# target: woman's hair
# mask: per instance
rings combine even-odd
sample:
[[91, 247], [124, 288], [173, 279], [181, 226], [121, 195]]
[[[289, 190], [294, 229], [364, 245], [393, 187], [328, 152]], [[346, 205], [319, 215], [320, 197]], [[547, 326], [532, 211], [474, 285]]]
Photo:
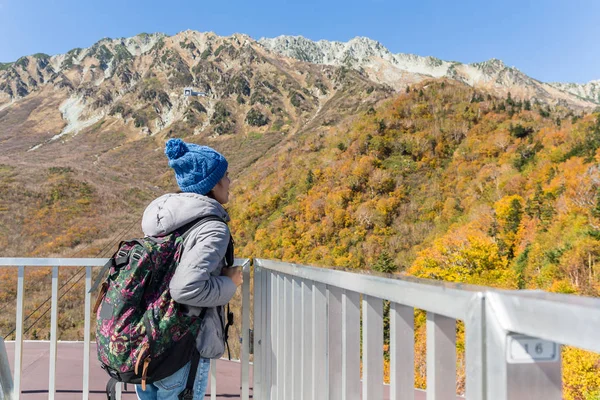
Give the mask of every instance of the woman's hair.
[[[214, 196], [213, 190], [209, 191], [205, 196], [206, 196], [215, 200], [216, 200]], [[184, 192], [180, 190], [179, 190], [175, 192], [178, 194], [185, 193], [187, 192]]]

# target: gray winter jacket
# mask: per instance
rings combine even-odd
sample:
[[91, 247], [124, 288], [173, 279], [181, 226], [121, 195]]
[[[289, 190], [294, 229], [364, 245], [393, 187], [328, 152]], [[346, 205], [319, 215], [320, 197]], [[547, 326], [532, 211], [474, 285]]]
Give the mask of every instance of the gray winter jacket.
[[[197, 347], [202, 358], [219, 358], [224, 354], [223, 327], [224, 319], [223, 306], [227, 304], [235, 293], [237, 287], [229, 277], [221, 276], [221, 270], [225, 265], [225, 256], [230, 238], [230, 232], [226, 224], [220, 221], [208, 220], [193, 228], [188, 234], [184, 242], [184, 249], [180, 262], [170, 283], [170, 292], [173, 299], [184, 306], [190, 314], [199, 315], [202, 308], [207, 308], [197, 340]], [[229, 215], [217, 201], [208, 197], [192, 193], [180, 193], [178, 194], [166, 194], [153, 201], [146, 209], [143, 216], [142, 227], [144, 234], [148, 236], [163, 236], [201, 217], [212, 215], [220, 217], [225, 221], [229, 221]]]

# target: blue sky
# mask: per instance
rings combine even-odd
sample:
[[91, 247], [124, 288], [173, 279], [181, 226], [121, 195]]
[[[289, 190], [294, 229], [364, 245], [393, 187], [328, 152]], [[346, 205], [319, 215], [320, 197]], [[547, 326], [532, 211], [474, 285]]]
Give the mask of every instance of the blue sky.
[[103, 37], [128, 37], [143, 32], [161, 32], [171, 35], [183, 30], [212, 31], [222, 36], [238, 32], [247, 34], [254, 38], [288, 35], [301, 35], [314, 40], [324, 39], [346, 41], [356, 36], [365, 36], [379, 41], [391, 51], [435, 56], [447, 60], [474, 62], [497, 58], [542, 81], [583, 82], [600, 79], [600, 0], [501, 0], [497, 1], [445, 0], [337, 0], [333, 1], [249, 0], [192, 1], [186, 0], [157, 1], [119, 0], [88, 1], [84, 0], [0, 0], [0, 62], [15, 61], [19, 56], [41, 52], [55, 55], [76, 47], [88, 47]]

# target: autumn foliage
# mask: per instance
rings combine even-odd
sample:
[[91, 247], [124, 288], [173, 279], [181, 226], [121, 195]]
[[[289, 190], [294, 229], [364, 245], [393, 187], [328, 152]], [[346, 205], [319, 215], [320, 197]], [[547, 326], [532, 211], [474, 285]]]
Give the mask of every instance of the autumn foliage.
[[[351, 123], [328, 128], [290, 140], [276, 153], [258, 163], [236, 184], [232, 212], [233, 226], [242, 254], [315, 265], [377, 270], [384, 260], [390, 269], [419, 277], [513, 289], [534, 289], [599, 296], [600, 276], [595, 266], [600, 256], [600, 152], [600, 114], [579, 114], [565, 108], [523, 103], [513, 98], [501, 99], [476, 93], [470, 88], [438, 80], [362, 113]], [[598, 356], [568, 348], [564, 350], [565, 399], [593, 399], [600, 393]], [[424, 319], [416, 317], [417, 383], [424, 385]], [[459, 324], [459, 347], [463, 346]]]

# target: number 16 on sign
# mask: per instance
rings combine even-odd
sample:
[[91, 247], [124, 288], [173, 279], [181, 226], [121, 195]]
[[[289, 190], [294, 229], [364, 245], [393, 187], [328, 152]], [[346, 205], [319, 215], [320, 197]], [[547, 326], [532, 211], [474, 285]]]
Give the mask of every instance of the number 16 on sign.
[[506, 353], [507, 362], [511, 364], [523, 364], [541, 362], [545, 362], [558, 361], [559, 357], [559, 346], [554, 342], [524, 335], [514, 334], [508, 334], [507, 339]]

